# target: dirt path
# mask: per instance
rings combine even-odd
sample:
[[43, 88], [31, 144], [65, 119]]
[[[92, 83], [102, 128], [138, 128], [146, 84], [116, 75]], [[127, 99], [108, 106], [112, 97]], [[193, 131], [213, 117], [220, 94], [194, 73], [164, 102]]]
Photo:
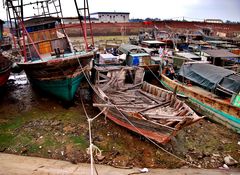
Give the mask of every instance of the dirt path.
[[[48, 159], [32, 157], [20, 156], [8, 154], [0, 153], [0, 175], [16, 175], [14, 174], [21, 175], [50, 175], [90, 175], [90, 164], [72, 164], [66, 161], [62, 161], [58, 160]], [[235, 175], [240, 174], [238, 170], [231, 171], [211, 169], [210, 170], [198, 169], [171, 169], [173, 170], [165, 169], [149, 169], [149, 173], [143, 173], [149, 175], [191, 175], [189, 174], [204, 175], [208, 174], [211, 175]], [[139, 168], [127, 169], [119, 169], [108, 166], [101, 165], [97, 165], [96, 167], [99, 175], [120, 175], [135, 174], [139, 174], [133, 172], [139, 172]]]

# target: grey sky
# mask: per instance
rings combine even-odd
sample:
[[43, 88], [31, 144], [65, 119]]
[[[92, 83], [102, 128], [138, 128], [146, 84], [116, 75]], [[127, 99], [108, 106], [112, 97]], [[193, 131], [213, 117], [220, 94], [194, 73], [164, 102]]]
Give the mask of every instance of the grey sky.
[[[208, 18], [216, 18], [226, 20], [236, 21], [240, 21], [240, 0], [186, 0], [89, 0], [90, 10], [91, 13], [96, 12], [111, 11], [126, 12], [130, 12], [130, 18], [144, 18], [151, 17], [149, 18], [172, 19], [182, 19], [184, 15], [186, 20], [202, 20]], [[62, 5], [64, 16], [76, 16], [76, 13], [74, 5], [73, 0], [62, 0]], [[6, 19], [4, 9], [2, 9], [2, 0], [0, 0], [0, 18]], [[79, 0], [80, 3], [84, 0]], [[26, 0], [24, 1], [30, 1]]]

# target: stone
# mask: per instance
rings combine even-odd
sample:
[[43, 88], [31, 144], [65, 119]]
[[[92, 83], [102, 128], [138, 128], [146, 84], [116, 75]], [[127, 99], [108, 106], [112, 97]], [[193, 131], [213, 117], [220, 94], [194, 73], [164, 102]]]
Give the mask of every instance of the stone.
[[104, 160], [105, 158], [105, 156], [99, 155], [97, 155], [97, 159], [100, 161]]
[[224, 161], [226, 165], [231, 165], [229, 166], [233, 165], [238, 164], [238, 161], [237, 161], [230, 156], [229, 154], [228, 156], [224, 157]]

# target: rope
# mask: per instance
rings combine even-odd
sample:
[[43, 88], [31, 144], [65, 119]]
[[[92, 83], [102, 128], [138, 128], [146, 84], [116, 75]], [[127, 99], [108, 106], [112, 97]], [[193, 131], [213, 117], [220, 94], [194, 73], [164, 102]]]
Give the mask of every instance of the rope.
[[[159, 148], [160, 149], [166, 153], [183, 162], [194, 167], [202, 169], [203, 168], [198, 167], [198, 166], [183, 159], [177, 156], [170, 152], [165, 149], [149, 138], [143, 135], [143, 133], [136, 127], [134, 125], [121, 111], [116, 105], [112, 104], [110, 104], [114, 106], [125, 119], [128, 123], [132, 125], [135, 129], [149, 141]], [[84, 75], [90, 86], [96, 94], [97, 96], [101, 98], [99, 94], [98, 95], [97, 91], [90, 81], [86, 75], [86, 74], [83, 70]], [[82, 66], [79, 60], [78, 58], [78, 60], [79, 64], [82, 69]], [[86, 112], [85, 108], [84, 108], [84, 112]], [[83, 103], [81, 104], [84, 106]], [[103, 100], [106, 102], [104, 99]]]
[[90, 145], [88, 149], [87, 147], [87, 154], [90, 154], [91, 168], [90, 170], [91, 174], [92, 175], [94, 174], [94, 169], [97, 175], [98, 175], [97, 169], [96, 168], [94, 164], [93, 153], [95, 152], [97, 156], [102, 156], [102, 150], [100, 150], [97, 146], [92, 143], [92, 134], [91, 125], [92, 121], [101, 115], [106, 109], [105, 107], [98, 115], [97, 115], [93, 118], [91, 118], [89, 117], [85, 107], [83, 101], [81, 97], [81, 94], [80, 96], [81, 104], [82, 104], [85, 115], [86, 115], [89, 127], [89, 139]]

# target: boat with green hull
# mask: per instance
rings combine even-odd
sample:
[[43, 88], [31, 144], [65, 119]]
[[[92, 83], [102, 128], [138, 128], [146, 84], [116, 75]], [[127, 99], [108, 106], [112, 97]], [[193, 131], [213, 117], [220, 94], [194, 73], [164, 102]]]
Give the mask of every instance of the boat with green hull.
[[[195, 110], [203, 114], [212, 120], [222, 124], [227, 127], [239, 133], [240, 133], [240, 116], [239, 97], [240, 94], [238, 93], [233, 94], [231, 99], [227, 98], [222, 98], [218, 95], [207, 90], [193, 83], [183, 83], [177, 80], [173, 80], [169, 78], [165, 75], [161, 73], [161, 80], [160, 80], [162, 85], [169, 90], [173, 91], [177, 86], [177, 91], [180, 95], [188, 97], [188, 101]], [[225, 80], [221, 80], [223, 81], [218, 82], [218, 91], [223, 90], [227, 91], [228, 90], [219, 85]], [[210, 81], [204, 80], [201, 79], [201, 82], [207, 82], [210, 87]], [[217, 69], [222, 69], [218, 67]], [[231, 76], [232, 83], [233, 80]], [[210, 66], [213, 67], [213, 65]], [[237, 87], [237, 85], [234, 86]]]
[[70, 101], [74, 99], [74, 96], [84, 76], [83, 74], [79, 74], [74, 77], [65, 79], [53, 80], [37, 80], [35, 79], [31, 80], [30, 78], [30, 81], [33, 85], [38, 87], [44, 91], [49, 93], [55, 96], [60, 99], [64, 100], [65, 101]]
[[[45, 6], [49, 9], [55, 9], [55, 12], [44, 11], [44, 7], [42, 7], [43, 13], [36, 16], [23, 16], [23, 13], [18, 13], [18, 8], [22, 12], [26, 7], [28, 8], [31, 6], [34, 10], [38, 5], [39, 1], [32, 1], [30, 4], [22, 1], [17, 3], [9, 0], [6, 1], [10, 18], [14, 20], [17, 24], [15, 30], [13, 28], [12, 31], [19, 31], [18, 33], [14, 33], [17, 39], [15, 44], [18, 44], [18, 47], [22, 49], [21, 51], [23, 58], [22, 62], [17, 63], [20, 68], [24, 70], [30, 82], [37, 87], [42, 90], [57, 97], [58, 98], [65, 101], [70, 101], [74, 99], [74, 96], [86, 72], [89, 71], [89, 65], [95, 54], [92, 32], [90, 33], [92, 41], [87, 41], [87, 30], [91, 25], [90, 18], [87, 16], [89, 11], [88, 7], [84, 7], [84, 17], [79, 16], [79, 22], [80, 34], [82, 34], [84, 39], [83, 46], [78, 49], [74, 48], [73, 47], [66, 32], [60, 16], [62, 15], [60, 1], [56, 1], [55, 3], [51, 3], [51, 1], [46, 1]], [[76, 9], [79, 11], [78, 3], [75, 1]], [[86, 27], [86, 22], [90, 23], [87, 29]], [[56, 9], [60, 6], [60, 10]], [[84, 1], [84, 6], [86, 5]]]

